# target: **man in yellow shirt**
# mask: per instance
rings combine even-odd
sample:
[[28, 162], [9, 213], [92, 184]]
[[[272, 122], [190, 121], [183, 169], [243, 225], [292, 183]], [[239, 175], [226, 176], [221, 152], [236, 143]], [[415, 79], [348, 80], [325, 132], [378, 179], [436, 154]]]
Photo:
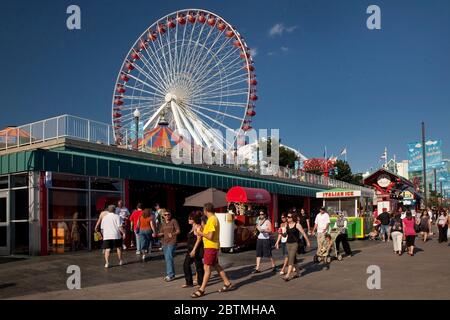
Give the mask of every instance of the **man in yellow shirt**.
[[215, 268], [224, 282], [224, 286], [218, 292], [224, 292], [229, 291], [232, 287], [232, 285], [218, 261], [218, 255], [220, 247], [219, 239], [220, 231], [220, 227], [219, 222], [214, 213], [214, 206], [210, 203], [204, 204], [204, 213], [208, 218], [202, 232], [201, 228], [197, 229], [197, 235], [201, 236], [204, 244], [204, 270], [205, 272], [202, 285], [198, 290], [191, 295], [192, 298], [199, 298], [205, 294], [205, 289], [211, 275], [211, 267]]

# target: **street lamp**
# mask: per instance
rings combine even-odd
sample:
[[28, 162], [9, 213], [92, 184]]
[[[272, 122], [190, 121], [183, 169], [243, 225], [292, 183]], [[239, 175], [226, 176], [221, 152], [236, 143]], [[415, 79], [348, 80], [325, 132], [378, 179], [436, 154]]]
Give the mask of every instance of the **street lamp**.
[[138, 137], [139, 139], [139, 120], [141, 115], [140, 111], [136, 108], [134, 112], [133, 113], [134, 118], [135, 122], [135, 149], [138, 150], [139, 146]]

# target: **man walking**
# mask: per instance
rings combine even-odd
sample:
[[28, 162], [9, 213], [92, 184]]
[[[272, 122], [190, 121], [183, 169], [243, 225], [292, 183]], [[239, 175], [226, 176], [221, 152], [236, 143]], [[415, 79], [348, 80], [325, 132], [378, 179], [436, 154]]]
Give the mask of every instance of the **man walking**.
[[127, 250], [126, 242], [129, 242], [129, 221], [130, 213], [128, 209], [123, 205], [123, 200], [119, 200], [118, 203], [116, 210], [116, 214], [120, 216], [121, 220], [121, 224], [125, 232], [125, 236], [123, 246], [123, 250]]
[[218, 273], [224, 282], [224, 286], [218, 292], [224, 292], [228, 291], [233, 287], [225, 272], [218, 262], [218, 256], [220, 245], [219, 241], [220, 229], [219, 221], [218, 220], [214, 213], [214, 207], [212, 203], [207, 203], [204, 207], [204, 213], [208, 218], [206, 225], [204, 227], [202, 232], [200, 227], [197, 230], [197, 234], [202, 237], [204, 246], [204, 269], [205, 273], [201, 287], [190, 296], [193, 298], [198, 298], [204, 296], [206, 287], [211, 275], [211, 268], [214, 268]]
[[121, 220], [119, 216], [115, 212], [115, 206], [111, 204], [108, 208], [108, 212], [103, 218], [101, 222], [101, 228], [103, 231], [103, 247], [105, 250], [104, 256], [105, 258], [105, 268], [109, 268], [110, 265], [109, 262], [110, 251], [116, 247], [119, 260], [119, 264], [121, 267], [124, 263], [122, 256], [122, 249], [123, 239], [125, 235], [123, 228], [121, 224]]
[[[378, 219], [381, 223], [380, 227], [381, 229], [381, 237], [383, 242], [385, 242], [387, 237], [387, 239], [388, 243], [390, 241], [389, 238], [390, 237], [389, 230], [390, 216], [388, 212], [387, 213], [387, 208], [383, 208], [383, 212], [378, 216]], [[400, 214], [402, 213], [400, 212], [399, 212]]]
[[322, 248], [322, 244], [324, 241], [325, 236], [328, 230], [330, 224], [330, 220], [329, 215], [326, 211], [325, 207], [320, 208], [320, 213], [316, 216], [315, 220], [315, 224], [313, 229], [312, 232], [313, 235], [317, 229], [317, 246], [318, 244], [317, 253], [321, 252]]
[[138, 233], [137, 225], [140, 217], [141, 217], [143, 213], [142, 206], [143, 208], [142, 203], [138, 203], [137, 205], [137, 209], [132, 213], [130, 217], [131, 229], [134, 234], [136, 243], [136, 255], [140, 254], [142, 249], [140, 245], [140, 241]]

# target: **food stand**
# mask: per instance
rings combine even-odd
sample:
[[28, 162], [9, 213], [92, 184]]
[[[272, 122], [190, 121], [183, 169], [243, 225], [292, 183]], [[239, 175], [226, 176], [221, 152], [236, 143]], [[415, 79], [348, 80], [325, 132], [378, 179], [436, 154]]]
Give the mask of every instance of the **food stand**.
[[373, 225], [372, 209], [372, 205], [374, 194], [373, 192], [357, 190], [353, 190], [336, 188], [337, 189], [325, 190], [317, 193], [315, 197], [323, 199], [323, 205], [327, 210], [330, 215], [331, 226], [334, 224], [337, 218], [337, 212], [342, 212], [346, 215], [348, 222], [347, 234], [349, 239], [359, 239], [367, 237], [371, 230]]
[[228, 191], [226, 198], [228, 205], [228, 212], [234, 214], [234, 222], [235, 226], [234, 235], [234, 249], [250, 246], [256, 244], [255, 228], [256, 230], [256, 222], [260, 209], [264, 210], [273, 224], [273, 219], [271, 207], [271, 195], [266, 189], [247, 188], [235, 186]]

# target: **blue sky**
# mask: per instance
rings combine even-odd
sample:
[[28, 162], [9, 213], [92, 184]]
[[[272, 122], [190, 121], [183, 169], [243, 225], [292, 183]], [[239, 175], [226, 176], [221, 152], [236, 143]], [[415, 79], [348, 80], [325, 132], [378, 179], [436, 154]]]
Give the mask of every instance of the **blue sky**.
[[[444, 140], [444, 152], [449, 155], [450, 80], [450, 1], [383, 1], [320, 1], [154, 1], [58, 0], [24, 1], [1, 1], [0, 8], [0, 39], [3, 47], [0, 52], [2, 109], [0, 127], [23, 124], [66, 113], [110, 123], [111, 101], [115, 79], [125, 55], [138, 36], [157, 19], [173, 11], [185, 8], [203, 8], [217, 13], [236, 26], [250, 47], [256, 49], [255, 61], [259, 98], [254, 126], [258, 128], [279, 128], [282, 142], [298, 149], [308, 157], [321, 156], [326, 145], [329, 155], [336, 154], [347, 145], [349, 162], [356, 172], [379, 166], [379, 158], [387, 145], [389, 156], [396, 154], [398, 159], [407, 157], [407, 143], [420, 138], [420, 121], [426, 121], [429, 138]], [[66, 27], [66, 8], [71, 4], [80, 5], [82, 13], [82, 31], [69, 31]], [[371, 31], [366, 28], [366, 9], [371, 3], [381, 6], [382, 30]], [[269, 34], [272, 28], [279, 33]]]

